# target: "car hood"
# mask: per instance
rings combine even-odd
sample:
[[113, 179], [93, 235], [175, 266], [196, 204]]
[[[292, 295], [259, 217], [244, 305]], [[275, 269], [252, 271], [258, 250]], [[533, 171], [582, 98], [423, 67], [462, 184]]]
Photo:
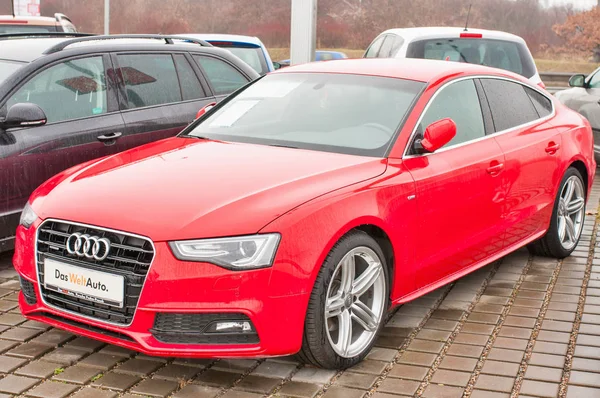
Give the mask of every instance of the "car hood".
[[40, 187], [32, 197], [33, 208], [42, 219], [55, 218], [100, 226], [145, 235], [156, 241], [225, 236], [256, 233], [268, 223], [299, 205], [326, 193], [382, 174], [386, 168], [386, 159], [269, 146], [222, 142], [191, 138], [171, 138], [124, 152], [84, 166], [78, 170], [50, 180]]

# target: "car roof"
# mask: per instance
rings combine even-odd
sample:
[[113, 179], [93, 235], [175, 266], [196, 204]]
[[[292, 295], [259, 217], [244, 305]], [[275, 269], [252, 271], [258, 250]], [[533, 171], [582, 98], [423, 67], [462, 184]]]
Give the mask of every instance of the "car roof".
[[308, 63], [281, 69], [271, 73], [272, 74], [301, 72], [302, 73], [324, 73], [365, 75], [395, 78], [426, 82], [431, 82], [457, 75], [488, 75], [505, 76], [521, 81], [528, 81], [524, 78], [511, 72], [474, 64], [436, 60], [401, 58], [364, 58], [362, 59], [347, 59]]
[[45, 17], [23, 16], [0, 15], [0, 24], [10, 24], [16, 22], [26, 21], [33, 24], [38, 25], [56, 25], [58, 20], [54, 17]]
[[386, 30], [381, 35], [390, 33], [400, 35], [407, 41], [411, 41], [419, 39], [438, 38], [444, 38], [459, 37], [461, 33], [466, 33], [481, 34], [483, 38], [502, 40], [525, 43], [524, 39], [516, 35], [502, 31], [468, 28], [466, 32], [464, 27], [416, 27], [412, 28], [397, 28]]
[[188, 37], [208, 41], [225, 41], [232, 42], [245, 43], [252, 44], [258, 46], [263, 46], [263, 43], [257, 37], [241, 35], [223, 34], [215, 34], [190, 33], [186, 34], [178, 34], [174, 36]]

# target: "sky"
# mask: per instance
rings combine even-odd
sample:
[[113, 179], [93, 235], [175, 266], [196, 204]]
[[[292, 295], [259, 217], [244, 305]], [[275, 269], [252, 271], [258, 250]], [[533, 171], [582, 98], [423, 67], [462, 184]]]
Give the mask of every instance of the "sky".
[[541, 0], [541, 3], [550, 6], [558, 5], [573, 4], [574, 8], [581, 9], [589, 9], [598, 4], [598, 0]]

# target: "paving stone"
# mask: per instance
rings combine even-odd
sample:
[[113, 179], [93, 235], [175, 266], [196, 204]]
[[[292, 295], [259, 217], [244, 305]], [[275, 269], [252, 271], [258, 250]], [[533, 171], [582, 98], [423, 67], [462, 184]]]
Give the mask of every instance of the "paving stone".
[[416, 351], [434, 353], [439, 353], [443, 347], [445, 343], [425, 340], [414, 339], [410, 344], [407, 349], [411, 351]]
[[84, 337], [78, 337], [66, 344], [66, 347], [71, 348], [77, 349], [88, 352], [93, 352], [97, 350], [106, 345], [106, 344], [100, 341], [95, 340]]
[[0, 392], [15, 394], [20, 394], [33, 386], [41, 380], [38, 379], [20, 376], [10, 374], [0, 380]]
[[551, 298], [548, 308], [550, 310], [568, 311], [573, 312], [577, 311], [577, 304], [575, 303], [569, 303], [553, 302]]
[[292, 381], [301, 382], [311, 383], [316, 384], [325, 384], [329, 382], [337, 372], [333, 370], [320, 369], [311, 367], [304, 367], [297, 372], [292, 378]]
[[382, 361], [367, 360], [363, 360], [356, 365], [348, 369], [354, 372], [362, 373], [375, 374], [381, 374], [387, 366], [387, 363]]
[[[509, 302], [507, 297], [503, 297], [493, 296], [482, 295], [480, 298], [479, 303], [486, 304], [505, 305]], [[519, 279], [518, 278], [518, 274], [517, 277], [515, 280]], [[498, 273], [495, 275], [498, 276]]]
[[52, 350], [54, 348], [49, 346], [37, 343], [27, 342], [16, 347], [7, 352], [7, 355], [24, 358], [30, 359], [34, 359], [39, 357]]
[[164, 397], [169, 395], [179, 387], [179, 383], [171, 381], [164, 380], [150, 379], [146, 379], [131, 389], [131, 393], [140, 394], [145, 396], [160, 397]]
[[541, 327], [544, 331], [545, 330], [570, 333], [572, 331], [573, 325], [572, 323], [568, 322], [556, 321], [548, 320], [544, 320]]
[[113, 345], [107, 345], [107, 346], [103, 348], [98, 352], [105, 354], [114, 355], [124, 357], [130, 357], [134, 355], [135, 353], [134, 351], [121, 347]]
[[425, 398], [458, 398], [462, 397], [464, 389], [459, 387], [445, 386], [441, 386], [434, 384], [429, 384], [425, 390], [422, 396]]
[[465, 371], [471, 372], [474, 370], [477, 363], [477, 359], [473, 358], [456, 357], [456, 356], [447, 355], [443, 359], [440, 364], [440, 368]]
[[58, 329], [52, 329], [32, 339], [32, 342], [54, 346], [60, 345], [76, 337], [72, 334]]
[[544, 298], [545, 294], [544, 292], [527, 290], [521, 290], [517, 295], [516, 297], [521, 298], [530, 299], [541, 300]]
[[598, 373], [594, 373], [575, 370], [573, 370], [570, 376], [569, 383], [571, 384], [590, 387], [600, 388], [600, 376]]
[[545, 315], [545, 319], [562, 321], [569, 322], [574, 322], [575, 318], [575, 313], [573, 312], [559, 311], [552, 310], [548, 310]]
[[454, 331], [459, 322], [436, 319], [429, 319], [425, 325], [426, 328], [445, 331]]
[[[169, 364], [159, 370], [154, 374], [153, 378], [158, 379], [171, 380], [169, 381], [189, 380], [193, 378], [193, 377], [201, 371], [201, 369], [194, 367], [190, 366], [171, 364]], [[283, 364], [278, 364], [279, 367], [283, 367]]]
[[598, 329], [598, 325], [581, 323], [580, 326], [579, 333], [586, 334], [597, 334]]
[[225, 360], [221, 360], [213, 365], [213, 369], [238, 373], [244, 373], [248, 370], [257, 365], [257, 360], [247, 359], [227, 359]]
[[562, 378], [562, 369], [552, 368], [539, 366], [529, 365], [525, 373], [525, 378], [534, 380], [550, 382], [560, 383]]
[[573, 358], [572, 367], [573, 370], [577, 370], [595, 372], [600, 372], [600, 360], [594, 359], [589, 359], [576, 357]]
[[[360, 374], [346, 371], [336, 380], [336, 384], [342, 386], [355, 388], [359, 388], [367, 390], [371, 388], [371, 387], [378, 378], [378, 375]], [[404, 378], [410, 378], [408, 377], [401, 377]], [[404, 366], [402, 365], [396, 365], [399, 366]], [[387, 375], [390, 376], [390, 374]]]
[[464, 387], [466, 386], [470, 378], [471, 373], [455, 371], [453, 370], [438, 369], [434, 374], [431, 380], [431, 383]]
[[506, 393], [496, 392], [487, 391], [483, 390], [476, 390], [478, 389], [474, 390], [470, 396], [470, 398], [510, 398], [510, 394]]
[[366, 359], [384, 361], [388, 362], [392, 361], [398, 352], [397, 350], [389, 349], [378, 347], [373, 347], [369, 353], [366, 357]]
[[308, 383], [291, 381], [284, 384], [279, 392], [283, 396], [295, 397], [302, 398], [313, 398], [320, 390], [322, 386], [314, 384]]
[[51, 362], [55, 362], [64, 365], [70, 365], [79, 360], [87, 354], [79, 350], [64, 347], [60, 347], [55, 349], [43, 357], [44, 360]]
[[532, 365], [546, 366], [551, 367], [558, 368], [562, 369], [564, 365], [565, 359], [563, 356], [547, 354], [533, 352], [531, 356], [529, 364]]
[[499, 305], [489, 304], [479, 303], [474, 307], [473, 312], [479, 312], [495, 314], [500, 314], [504, 310], [504, 306], [503, 305]]
[[558, 383], [551, 383], [531, 380], [525, 379], [522, 384], [520, 392], [523, 394], [528, 394], [532, 395], [536, 397], [546, 397], [553, 398], [558, 395], [559, 385]]
[[92, 381], [92, 386], [94, 386], [106, 388], [119, 391], [123, 391], [129, 388], [138, 382], [141, 379], [137, 376], [125, 374], [121, 374], [112, 372], [108, 372], [101, 377], [96, 380]]
[[510, 309], [509, 314], [511, 316], [520, 316], [524, 317], [537, 318], [538, 315], [540, 310], [535, 308], [523, 307], [514, 306]]
[[590, 398], [595, 396], [599, 391], [595, 388], [585, 387], [579, 386], [569, 385], [567, 389], [567, 393], [566, 398]]
[[531, 335], [531, 329], [522, 328], [514, 327], [503, 325], [500, 329], [498, 336], [507, 337], [519, 338], [524, 339], [529, 339]]
[[431, 318], [447, 320], [455, 321], [459, 321], [462, 316], [464, 312], [464, 311], [456, 309], [440, 309], [438, 308], [432, 313]]
[[427, 329], [423, 328], [416, 336], [418, 339], [444, 342], [448, 340], [453, 332], [447, 331], [442, 331], [431, 329]]
[[68, 382], [78, 384], [85, 384], [93, 378], [100, 373], [100, 370], [93, 368], [83, 366], [79, 365], [75, 365], [68, 368], [59, 374], [53, 377], [54, 380]]
[[15, 327], [0, 334], [0, 339], [10, 340], [14, 341], [23, 342], [29, 340], [42, 333], [43, 331], [37, 329], [33, 329], [20, 327]]
[[549, 331], [545, 330], [541, 330], [538, 335], [537, 341], [544, 341], [560, 343], [567, 344], [571, 338], [569, 333]]
[[280, 384], [280, 380], [259, 376], [252, 375], [248, 375], [241, 380], [235, 387], [236, 390], [241, 390], [259, 393], [266, 394]]
[[5, 373], [10, 373], [10, 372], [24, 364], [27, 360], [22, 358], [11, 357], [4, 355], [0, 355], [0, 372]]
[[471, 313], [468, 318], [470, 322], [489, 324], [495, 325], [498, 321], [499, 319], [499, 315], [490, 314], [482, 313]]
[[113, 370], [117, 373], [121, 373], [134, 375], [145, 376], [153, 372], [164, 365], [159, 362], [145, 360], [134, 358], [128, 360], [120, 365], [118, 368]]
[[488, 336], [475, 334], [465, 333], [460, 332], [455, 338], [454, 343], [484, 346], [487, 342], [489, 338]]
[[27, 393], [27, 395], [32, 397], [47, 398], [61, 398], [65, 397], [73, 392], [80, 387], [74, 385], [63, 383], [51, 381], [45, 381], [38, 385], [32, 390]]
[[0, 311], [8, 311], [17, 307], [18, 307], [18, 303], [12, 302], [13, 301], [3, 300], [4, 299], [0, 300]]
[[[424, 367], [416, 366], [400, 364], [396, 364], [391, 370], [388, 374], [388, 377], [393, 377], [405, 379], [415, 380], [422, 381], [430, 368]], [[474, 370], [475, 365], [473, 365]]]
[[501, 337], [497, 337], [493, 345], [493, 347], [503, 348], [517, 350], [525, 350], [527, 346], [528, 341], [526, 340], [513, 338]]
[[242, 376], [240, 375], [242, 374], [223, 371], [219, 371], [211, 368], [204, 372], [199, 375], [196, 380], [202, 384], [206, 384], [211, 386], [224, 387], [231, 385]]
[[323, 396], [326, 398], [362, 398], [365, 393], [365, 391], [342, 387], [334, 386], [329, 388]]
[[436, 354], [422, 353], [418, 352], [406, 351], [402, 355], [397, 362], [412, 365], [431, 366], [436, 358]]
[[38, 360], [29, 363], [16, 371], [14, 373], [19, 375], [40, 378], [46, 378], [53, 374], [59, 365], [55, 363], [47, 362], [42, 360]]
[[508, 326], [512, 326], [522, 328], [529, 328], [529, 329], [534, 327], [536, 319], [523, 317], [514, 316], [508, 315], [505, 320], [504, 325]]
[[550, 342], [541, 341], [537, 341], [534, 346], [533, 351], [536, 352], [551, 354], [558, 355], [566, 355], [567, 349], [567, 344], [554, 343]]
[[510, 393], [512, 389], [514, 384], [515, 378], [511, 377], [507, 377], [494, 375], [481, 374], [478, 379], [476, 385], [478, 389], [483, 389], [487, 390], [496, 391], [506, 392]]
[[416, 381], [405, 380], [393, 378], [386, 378], [377, 389], [377, 391], [385, 392], [390, 393], [401, 393], [407, 395], [413, 395], [419, 387], [420, 383]]
[[107, 390], [103, 390], [91, 387], [87, 387], [82, 389], [73, 395], [72, 398], [115, 398], [117, 395], [117, 393]]
[[[171, 363], [178, 365], [194, 366], [202, 369], [214, 363], [215, 361], [216, 360], [209, 359], [187, 358], [177, 358]], [[276, 359], [279, 361], [281, 361], [285, 358], [283, 357], [279, 358]]]
[[516, 377], [519, 370], [519, 364], [517, 363], [504, 362], [491, 360], [484, 361], [484, 365], [481, 372], [485, 374], [497, 375], [511, 377]]
[[174, 393], [173, 398], [213, 398], [220, 393], [221, 389], [216, 388], [212, 387], [192, 384], [188, 384], [175, 394]]
[[[3, 313], [5, 314], [0, 314], [0, 325], [15, 326], [21, 324], [26, 321], [26, 318], [19, 314], [9, 313]], [[0, 337], [4, 338], [1, 334]]]
[[261, 394], [238, 390], [232, 390], [228, 391], [223, 395], [219, 398], [262, 398], [265, 394]]
[[447, 355], [461, 356], [466, 357], [479, 358], [483, 350], [483, 346], [475, 346], [469, 345], [459, 344], [453, 343], [447, 351]]
[[124, 357], [120, 356], [105, 354], [98, 352], [90, 355], [81, 360], [78, 364], [95, 368], [102, 370], [107, 370], [115, 365], [120, 361], [124, 359]]
[[26, 321], [20, 325], [22, 327], [35, 329], [39, 329], [44, 331], [48, 330], [52, 328], [50, 325], [40, 322], [31, 320]]
[[380, 335], [377, 339], [375, 343], [375, 347], [390, 348], [398, 348], [404, 344], [406, 337], [401, 336]]

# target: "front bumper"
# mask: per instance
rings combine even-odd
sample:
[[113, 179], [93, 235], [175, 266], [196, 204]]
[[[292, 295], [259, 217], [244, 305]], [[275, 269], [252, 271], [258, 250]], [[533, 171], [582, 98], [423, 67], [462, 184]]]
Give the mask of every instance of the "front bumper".
[[[132, 322], [129, 326], [116, 325], [52, 307], [43, 301], [38, 281], [35, 253], [35, 230], [39, 225], [39, 221], [28, 229], [19, 226], [17, 233], [17, 241], [13, 263], [21, 278], [33, 283], [36, 299], [34, 304], [21, 293], [19, 299], [20, 309], [27, 318], [46, 323], [70, 332], [145, 353], [149, 355], [208, 358], [223, 357], [259, 357], [289, 355], [298, 352], [301, 346], [305, 314], [310, 293], [280, 295], [280, 289], [271, 288], [273, 268], [236, 272], [223, 269], [212, 264], [185, 262], [175, 259], [166, 243], [162, 242], [155, 243], [155, 257], [146, 278]], [[240, 344], [235, 343], [215, 344], [167, 343], [158, 340], [153, 333], [157, 313], [200, 314], [244, 314], [252, 323], [258, 336], [258, 343]]]

